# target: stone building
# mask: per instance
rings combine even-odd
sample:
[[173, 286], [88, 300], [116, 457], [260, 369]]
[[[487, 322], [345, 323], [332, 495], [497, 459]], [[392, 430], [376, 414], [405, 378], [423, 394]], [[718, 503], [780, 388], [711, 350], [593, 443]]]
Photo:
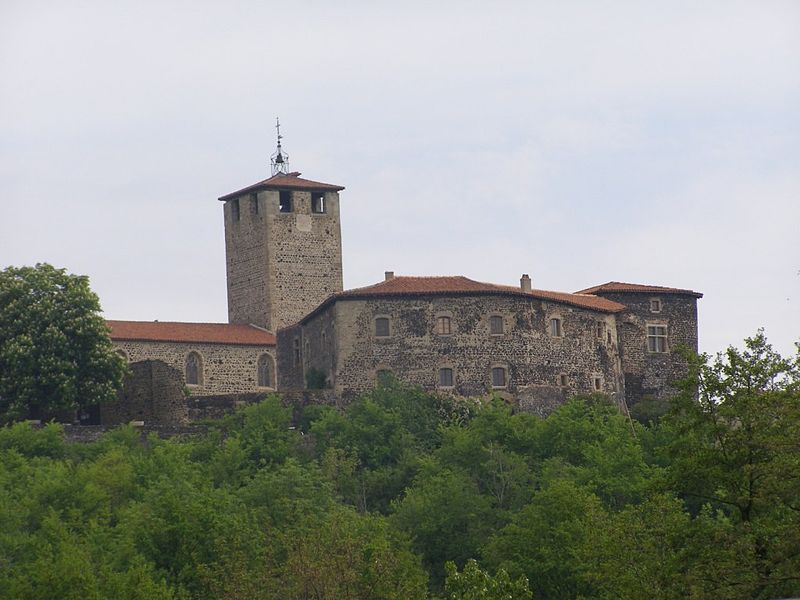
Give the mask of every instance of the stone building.
[[[670, 383], [684, 374], [687, 366], [676, 351], [680, 345], [697, 350], [697, 299], [703, 295], [689, 290], [612, 282], [573, 293], [535, 290], [526, 274], [518, 287], [477, 282], [463, 277], [396, 277], [387, 272], [385, 281], [365, 288], [343, 291], [339, 186], [301, 178], [299, 172], [290, 172], [279, 139], [269, 178], [219, 198], [223, 203], [229, 324], [110, 321], [112, 340], [131, 362], [160, 361], [169, 371], [169, 380], [177, 374], [194, 397], [276, 390], [291, 393], [322, 385], [343, 402], [371, 388], [379, 377], [389, 373], [408, 383], [470, 397], [499, 393], [526, 410], [544, 413], [574, 394], [600, 391], [632, 404], [647, 396], [662, 397], [671, 394]], [[136, 406], [145, 406], [153, 393], [128, 394]], [[168, 373], [156, 367], [140, 372]], [[161, 414], [152, 407], [135, 411]], [[146, 385], [147, 375], [140, 376], [137, 385]]]
[[674, 351], [680, 344], [697, 350], [696, 300], [701, 294], [672, 288], [611, 283], [574, 294], [533, 289], [529, 276], [523, 275], [519, 288], [473, 281], [464, 277], [396, 277], [389, 272], [381, 283], [332, 295], [293, 326], [278, 330], [279, 389], [304, 388], [311, 373], [326, 382], [340, 398], [349, 399], [373, 387], [378, 379], [388, 373], [407, 383], [466, 396], [484, 396], [494, 392], [516, 402], [522, 409], [544, 414], [574, 394], [599, 392], [635, 403], [645, 395], [661, 397], [671, 394], [669, 383], [685, 372], [685, 364]]
[[229, 322], [258, 325], [272, 331], [297, 322], [331, 294], [342, 290], [342, 250], [339, 211], [339, 193], [344, 187], [299, 178], [299, 171], [286, 174], [278, 173], [265, 180], [220, 198], [224, 205], [228, 306]]
[[276, 387], [275, 357], [276, 351], [275, 336], [270, 332], [252, 325], [208, 323], [187, 323], [124, 321], [106, 321], [112, 330], [110, 336], [116, 347], [131, 363], [157, 360], [181, 374], [188, 393], [199, 396], [241, 393], [257, 391], [274, 391]]

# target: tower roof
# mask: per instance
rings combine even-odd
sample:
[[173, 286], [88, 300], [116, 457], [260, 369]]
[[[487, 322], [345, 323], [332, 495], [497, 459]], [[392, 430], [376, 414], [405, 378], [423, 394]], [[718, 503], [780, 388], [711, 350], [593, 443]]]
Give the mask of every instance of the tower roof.
[[286, 190], [311, 191], [340, 191], [346, 189], [342, 186], [319, 182], [306, 179], [300, 177], [301, 172], [293, 172], [286, 174], [279, 173], [259, 182], [234, 192], [230, 193], [219, 198], [220, 201], [227, 201], [246, 194], [258, 191], [267, 190]]

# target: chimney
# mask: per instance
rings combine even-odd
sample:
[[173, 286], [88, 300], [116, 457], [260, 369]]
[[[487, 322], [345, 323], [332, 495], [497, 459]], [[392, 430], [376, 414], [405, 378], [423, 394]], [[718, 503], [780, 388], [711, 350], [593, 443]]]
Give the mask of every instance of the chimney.
[[394, 277], [395, 276], [393, 271], [385, 271], [385, 281], [387, 281], [393, 279]]
[[520, 287], [522, 292], [526, 293], [530, 293], [532, 289], [530, 276], [527, 274], [523, 274], [520, 280]]

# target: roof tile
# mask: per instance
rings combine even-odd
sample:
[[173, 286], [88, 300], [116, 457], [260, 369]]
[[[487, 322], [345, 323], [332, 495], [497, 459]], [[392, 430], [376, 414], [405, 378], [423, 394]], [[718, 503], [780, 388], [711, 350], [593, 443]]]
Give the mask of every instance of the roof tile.
[[111, 328], [110, 339], [118, 341], [160, 341], [269, 346], [274, 346], [276, 342], [274, 334], [253, 325], [217, 323], [194, 323], [106, 320], [107, 325]]
[[588, 288], [575, 293], [582, 294], [593, 294], [605, 292], [611, 293], [615, 292], [626, 293], [663, 293], [689, 295], [693, 296], [697, 298], [702, 298], [704, 294], [691, 290], [660, 286], [637, 284], [612, 281], [607, 283]]
[[260, 190], [276, 190], [287, 189], [311, 191], [340, 191], [346, 189], [342, 186], [320, 182], [299, 178], [300, 172], [293, 172], [288, 174], [276, 174], [269, 178], [242, 189], [225, 195], [219, 198], [220, 201], [225, 201], [253, 192]]
[[624, 305], [601, 297], [585, 294], [574, 294], [535, 289], [528, 293], [524, 292], [518, 287], [493, 284], [475, 281], [463, 276], [436, 276], [430, 277], [397, 276], [370, 286], [343, 291], [332, 295], [300, 322], [304, 321], [323, 308], [338, 300], [380, 297], [434, 295], [464, 295], [475, 294], [528, 296], [533, 298], [563, 303], [578, 307], [612, 313], [620, 312], [625, 309]]

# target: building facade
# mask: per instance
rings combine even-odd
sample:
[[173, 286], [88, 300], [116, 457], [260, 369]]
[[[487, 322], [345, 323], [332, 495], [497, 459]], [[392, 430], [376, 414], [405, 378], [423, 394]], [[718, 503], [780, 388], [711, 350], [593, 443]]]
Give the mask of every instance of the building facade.
[[258, 391], [270, 392], [276, 390], [276, 348], [275, 337], [271, 332], [249, 325], [206, 323], [186, 323], [123, 321], [106, 321], [111, 329], [110, 336], [118, 351], [131, 363], [156, 360], [181, 374], [188, 394], [199, 396], [244, 393]]
[[[671, 382], [685, 374], [686, 364], [675, 350], [683, 345], [696, 350], [696, 293], [687, 290], [626, 284], [629, 290], [619, 300], [586, 291], [573, 294], [533, 289], [526, 274], [518, 288], [478, 282], [462, 277], [396, 277], [389, 272], [382, 283], [333, 295], [294, 326], [277, 331], [279, 389], [297, 389], [321, 380], [345, 401], [369, 390], [382, 377], [389, 374], [409, 384], [464, 396], [500, 395], [516, 403], [521, 409], [544, 414], [575, 394], [602, 393], [631, 404], [648, 395], [659, 398], [674, 394]], [[655, 306], [655, 299], [661, 303], [658, 314], [642, 314], [643, 307]], [[632, 299], [631, 305], [618, 301]]]

